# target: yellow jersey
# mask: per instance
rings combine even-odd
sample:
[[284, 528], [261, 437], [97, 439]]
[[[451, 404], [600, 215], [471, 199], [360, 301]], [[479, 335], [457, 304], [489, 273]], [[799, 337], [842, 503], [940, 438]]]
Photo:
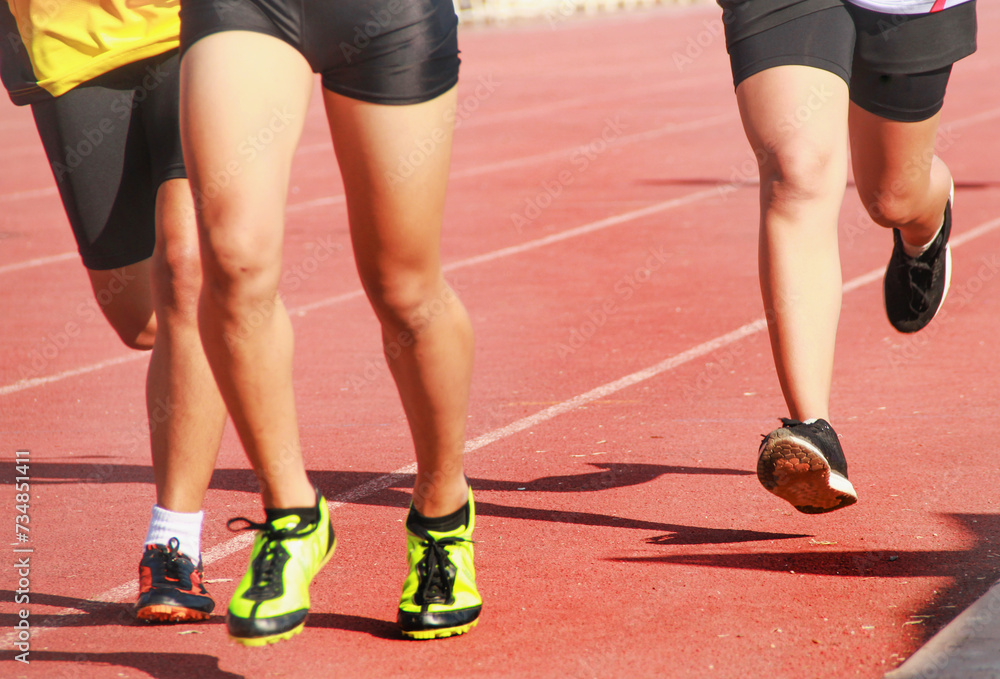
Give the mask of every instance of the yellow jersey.
[[179, 45], [179, 0], [7, 0], [7, 7], [0, 6], [0, 29], [4, 38], [0, 50], [0, 70], [13, 103], [23, 104], [49, 97], [57, 97], [82, 83], [122, 66], [169, 51]]

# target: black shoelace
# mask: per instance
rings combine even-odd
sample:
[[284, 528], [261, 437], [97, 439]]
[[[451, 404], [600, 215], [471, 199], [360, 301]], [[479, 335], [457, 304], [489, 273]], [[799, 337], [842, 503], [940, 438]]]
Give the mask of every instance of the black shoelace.
[[[248, 599], [261, 601], [280, 597], [284, 594], [283, 568], [291, 556], [281, 543], [286, 539], [303, 537], [316, 530], [318, 524], [295, 525], [291, 528], [277, 529], [269, 522], [257, 523], [242, 516], [227, 521], [227, 528], [234, 532], [249, 530], [261, 531], [262, 546], [258, 554], [251, 563], [252, 585], [242, 596]], [[247, 525], [233, 529], [233, 524], [242, 521]]]
[[192, 569], [190, 560], [179, 552], [179, 538], [173, 537], [169, 539], [166, 550], [160, 549], [161, 553], [165, 556], [163, 563], [163, 575], [166, 580], [176, 581], [181, 589], [189, 591], [192, 587], [190, 576]]
[[454, 602], [453, 591], [457, 569], [449, 557], [445, 547], [463, 542], [470, 542], [463, 537], [449, 537], [436, 539], [424, 530], [417, 533], [422, 539], [421, 545], [426, 549], [423, 559], [418, 563], [417, 568], [420, 584], [418, 592], [415, 598], [415, 603], [422, 605], [427, 605], [435, 603], [448, 605]]

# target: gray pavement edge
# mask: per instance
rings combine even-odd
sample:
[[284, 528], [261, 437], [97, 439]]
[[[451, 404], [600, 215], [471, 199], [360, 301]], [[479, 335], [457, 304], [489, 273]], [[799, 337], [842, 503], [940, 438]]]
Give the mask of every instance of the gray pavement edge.
[[981, 597], [935, 635], [899, 667], [885, 675], [885, 679], [1000, 679], [1000, 580]]

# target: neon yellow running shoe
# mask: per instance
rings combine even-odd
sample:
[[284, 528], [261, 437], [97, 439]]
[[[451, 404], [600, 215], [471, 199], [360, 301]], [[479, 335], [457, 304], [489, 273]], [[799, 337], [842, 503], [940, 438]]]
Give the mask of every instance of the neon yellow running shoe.
[[414, 523], [412, 513], [406, 522], [409, 574], [403, 585], [397, 620], [404, 636], [414, 639], [442, 638], [465, 633], [477, 624], [483, 602], [476, 588], [473, 543], [471, 539], [475, 522], [475, 506], [470, 488], [468, 506], [468, 524], [456, 530], [445, 532], [430, 531]]
[[[303, 629], [310, 605], [309, 588], [312, 579], [332, 557], [336, 544], [336, 540], [325, 498], [317, 491], [317, 522], [305, 523], [296, 513], [270, 522], [256, 523], [242, 517], [231, 519], [227, 524], [231, 530], [257, 530], [248, 570], [237, 587], [228, 607], [227, 626], [231, 640], [249, 646], [259, 646], [290, 638]], [[246, 522], [244, 528], [232, 529], [232, 523]]]

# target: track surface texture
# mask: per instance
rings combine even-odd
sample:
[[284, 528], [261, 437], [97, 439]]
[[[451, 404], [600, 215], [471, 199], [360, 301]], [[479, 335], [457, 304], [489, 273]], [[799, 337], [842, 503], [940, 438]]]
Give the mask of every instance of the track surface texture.
[[[860, 502], [830, 515], [804, 516], [762, 489], [754, 475], [759, 440], [785, 413], [768, 346], [756, 276], [757, 171], [738, 118], [717, 7], [708, 5], [462, 30], [463, 67], [444, 245], [447, 276], [470, 310], [478, 337], [466, 463], [479, 508], [475, 550], [484, 609], [479, 626], [465, 636], [432, 642], [403, 641], [393, 624], [405, 566], [404, 520], [413, 473], [408, 431], [350, 255], [342, 188], [317, 95], [294, 167], [287, 219], [285, 297], [296, 331], [295, 378], [305, 454], [312, 479], [330, 500], [340, 548], [312, 585], [312, 611], [303, 634], [272, 647], [247, 649], [227, 642], [222, 614], [248, 559], [249, 541], [224, 529], [231, 516], [262, 517], [256, 482], [230, 428], [205, 504], [204, 569], [218, 609], [208, 622], [175, 626], [139, 625], [131, 615], [140, 550], [154, 497], [142, 387], [148, 355], [123, 348], [96, 310], [28, 110], [0, 103], [0, 309], [1, 506], [10, 545], [15, 540], [14, 450], [30, 450], [30, 605], [14, 605], [16, 546], [5, 547], [0, 579], [3, 677], [172, 679], [453, 677], [877, 678], [896, 668], [1000, 579], [1000, 499], [998, 493], [996, 338], [1000, 330], [1000, 112], [1000, 6], [980, 2], [980, 51], [954, 68], [938, 147], [957, 179], [952, 287], [940, 317], [920, 335], [898, 335], [883, 317], [881, 279], [892, 237], [865, 217], [850, 186], [840, 222], [845, 289], [831, 419], [842, 440]], [[30, 664], [15, 662], [12, 644], [20, 609], [30, 611]]]

